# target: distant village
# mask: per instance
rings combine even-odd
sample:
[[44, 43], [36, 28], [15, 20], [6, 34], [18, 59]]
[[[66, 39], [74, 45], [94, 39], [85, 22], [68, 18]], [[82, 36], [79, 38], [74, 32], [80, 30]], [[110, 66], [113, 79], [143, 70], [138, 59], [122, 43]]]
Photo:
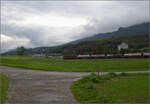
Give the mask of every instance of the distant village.
[[129, 57], [134, 58], [132, 57], [137, 58], [141, 58], [139, 57], [144, 58], [146, 58], [150, 57], [150, 52], [145, 52], [142, 50], [149, 50], [149, 48], [145, 48], [147, 47], [140, 49], [140, 52], [132, 53], [128, 53], [124, 51], [126, 50], [130, 47], [129, 46], [127, 43], [123, 42], [120, 44], [118, 44], [117, 49], [118, 47], [118, 51], [121, 53], [117, 54], [86, 54], [70, 55], [64, 55], [56, 53], [48, 55], [43, 53], [39, 54], [35, 54], [31, 56], [34, 57], [42, 57], [53, 58], [57, 58], [72, 59], [89, 59], [104, 58], [131, 58]]

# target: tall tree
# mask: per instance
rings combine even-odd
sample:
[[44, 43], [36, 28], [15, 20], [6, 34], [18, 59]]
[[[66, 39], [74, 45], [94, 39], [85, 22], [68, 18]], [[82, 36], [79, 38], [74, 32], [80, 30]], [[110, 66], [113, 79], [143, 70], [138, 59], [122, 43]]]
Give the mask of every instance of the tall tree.
[[23, 56], [25, 51], [25, 48], [22, 46], [17, 48], [17, 53], [19, 56]]

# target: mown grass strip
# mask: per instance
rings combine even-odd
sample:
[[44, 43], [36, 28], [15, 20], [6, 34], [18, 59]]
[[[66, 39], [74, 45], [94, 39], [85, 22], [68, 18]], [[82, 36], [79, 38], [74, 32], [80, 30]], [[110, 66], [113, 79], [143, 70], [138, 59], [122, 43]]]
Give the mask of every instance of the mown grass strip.
[[9, 81], [8, 77], [3, 74], [0, 74], [0, 104], [4, 104], [7, 99], [7, 91], [9, 87]]
[[96, 103], [100, 104], [105, 103], [143, 103], [148, 103], [149, 101], [149, 92], [150, 94], [149, 85], [149, 74], [126, 74], [124, 73], [117, 75], [113, 73], [111, 73], [107, 75], [99, 76], [94, 74], [84, 77], [81, 79], [73, 83], [71, 87], [75, 97], [76, 97], [77, 100], [84, 104]]

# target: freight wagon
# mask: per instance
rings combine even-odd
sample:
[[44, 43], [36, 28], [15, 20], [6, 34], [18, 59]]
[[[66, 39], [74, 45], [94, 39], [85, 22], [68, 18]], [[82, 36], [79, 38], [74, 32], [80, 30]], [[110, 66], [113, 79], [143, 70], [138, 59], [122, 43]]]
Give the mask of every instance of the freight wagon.
[[94, 55], [96, 54], [88, 55], [76, 55], [68, 56], [70, 55], [66, 56], [63, 56], [64, 59], [95, 59], [110, 58], [149, 58], [150, 57], [150, 53], [126, 53], [122, 55], [120, 54], [109, 54], [105, 55], [103, 54], [98, 54]]

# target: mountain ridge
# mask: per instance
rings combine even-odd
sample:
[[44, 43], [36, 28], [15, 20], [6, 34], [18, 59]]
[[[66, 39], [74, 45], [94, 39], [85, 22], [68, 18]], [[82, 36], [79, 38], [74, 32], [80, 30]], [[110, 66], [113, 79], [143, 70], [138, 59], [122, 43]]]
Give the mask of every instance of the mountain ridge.
[[[134, 35], [138, 33], [139, 34], [143, 35], [148, 33], [149, 31], [148, 32], [149, 22], [145, 22], [145, 23], [133, 25], [128, 27], [122, 27], [118, 28], [118, 30], [117, 31], [102, 33], [98, 33], [92, 36], [76, 40], [71, 42], [72, 43], [77, 43], [82, 41], [91, 40], [95, 40], [107, 38], [114, 36], [112, 37], [121, 36]], [[126, 32], [128, 34], [122, 33], [126, 31]], [[134, 33], [133, 35], [133, 30], [134, 31], [137, 31], [135, 32]], [[132, 34], [129, 32], [132, 31]], [[126, 29], [131, 29], [129, 30]]]
[[[120, 39], [119, 37], [129, 37], [128, 38], [130, 41], [130, 37], [134, 37], [135, 36], [140, 37], [141, 35], [141, 37], [145, 35], [147, 35], [146, 37], [148, 37], [149, 33], [149, 22], [147, 22], [145, 23], [139, 24], [127, 27], [122, 27], [118, 28], [118, 30], [112, 32], [100, 33], [96, 34], [93, 36], [81, 39], [74, 41], [64, 44], [58, 46], [48, 47], [39, 47], [27, 49], [28, 50], [24, 53], [27, 55], [35, 54], [48, 53], [46, 52], [51, 53], [61, 53], [61, 54], [65, 53], [65, 51], [73, 50], [77, 47], [79, 48], [80, 44], [82, 47], [82, 44], [86, 44], [90, 42], [91, 41], [95, 41], [94, 43], [94, 45], [96, 41], [98, 45], [100, 43], [98, 42], [109, 39], [112, 40], [111, 38], [113, 38], [113, 41], [115, 41], [115, 39]], [[8, 51], [1, 55], [14, 55], [17, 53], [14, 51]], [[142, 40], [141, 42], [139, 37], [138, 39], [140, 43], [137, 44], [143, 44]], [[144, 39], [144, 41], [147, 41], [145, 37]], [[95, 46], [93, 46], [91, 44], [90, 48]], [[122, 39], [122, 40], [124, 39], [120, 38]], [[134, 44], [136, 44], [135, 42]], [[147, 44], [149, 43], [145, 43]], [[144, 45], [146, 46], [148, 45]], [[111, 42], [110, 43], [111, 45]]]

